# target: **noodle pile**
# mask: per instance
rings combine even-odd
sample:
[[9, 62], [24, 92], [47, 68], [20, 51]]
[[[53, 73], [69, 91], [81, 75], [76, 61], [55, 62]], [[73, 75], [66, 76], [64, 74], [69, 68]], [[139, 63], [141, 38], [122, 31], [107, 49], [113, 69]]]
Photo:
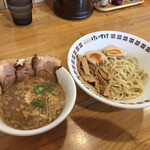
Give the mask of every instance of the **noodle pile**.
[[134, 99], [143, 94], [144, 90], [144, 85], [148, 82], [149, 78], [149, 75], [144, 69], [140, 68], [138, 58], [134, 57], [126, 57], [126, 52], [120, 48], [113, 45], [110, 45], [98, 51], [89, 51], [82, 56], [79, 53], [77, 56], [77, 66], [79, 74], [79, 79], [90, 88], [100, 94], [110, 99], [117, 100], [127, 100]]
[[148, 82], [149, 76], [147, 72], [139, 67], [139, 62], [137, 58], [135, 57], [127, 57], [129, 58], [121, 57], [120, 58], [114, 57], [108, 57], [108, 61], [106, 62], [105, 67], [108, 68], [111, 66], [113, 67], [113, 79], [111, 88], [114, 101], [115, 100], [126, 100], [133, 99], [141, 95], [144, 91], [144, 85]]

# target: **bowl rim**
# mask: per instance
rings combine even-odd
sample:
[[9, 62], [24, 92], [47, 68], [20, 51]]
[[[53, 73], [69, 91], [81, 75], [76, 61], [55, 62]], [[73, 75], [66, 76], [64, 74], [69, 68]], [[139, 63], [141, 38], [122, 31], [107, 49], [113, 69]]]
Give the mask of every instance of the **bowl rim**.
[[150, 45], [150, 43], [147, 41], [137, 36], [133, 35], [132, 34], [118, 31], [106, 30], [102, 30], [104, 31], [98, 31], [87, 34], [83, 36], [74, 42], [72, 46], [71, 45], [70, 49], [68, 53], [68, 67], [70, 72], [78, 86], [85, 92], [92, 97], [97, 100], [101, 102], [109, 105], [115, 107], [127, 109], [140, 109], [145, 108], [150, 106], [150, 102], [149, 105], [146, 103], [133, 105], [127, 104], [116, 103], [113, 101], [105, 99], [103, 96], [99, 96], [98, 98], [98, 95], [94, 94], [96, 92], [92, 91], [92, 92], [88, 89], [86, 87], [75, 75], [73, 71], [70, 63], [71, 61], [71, 53], [72, 55], [71, 51], [73, 51], [73, 47], [83, 39], [86, 37], [87, 37], [94, 34], [101, 33], [106, 33], [106, 32], [110, 34], [113, 34], [114, 33], [127, 35], [134, 38], [138, 39], [143, 42], [147, 44], [148, 45]]
[[72, 110], [74, 106], [76, 99], [77, 92], [76, 89], [76, 85], [72, 77], [68, 71], [63, 67], [60, 67], [60, 68], [56, 70], [56, 71], [60, 69], [66, 73], [68, 81], [72, 84], [70, 84], [71, 86], [73, 92], [74, 90], [72, 97], [71, 105], [70, 106], [66, 111], [64, 114], [64, 115], [61, 116], [62, 112], [58, 118], [49, 124], [43, 127], [36, 129], [29, 130], [25, 130], [15, 129], [7, 125], [3, 122], [7, 127], [11, 128], [11, 130], [3, 128], [0, 125], [0, 131], [7, 134], [11, 135], [20, 136], [31, 136], [41, 134], [54, 128], [65, 120]]

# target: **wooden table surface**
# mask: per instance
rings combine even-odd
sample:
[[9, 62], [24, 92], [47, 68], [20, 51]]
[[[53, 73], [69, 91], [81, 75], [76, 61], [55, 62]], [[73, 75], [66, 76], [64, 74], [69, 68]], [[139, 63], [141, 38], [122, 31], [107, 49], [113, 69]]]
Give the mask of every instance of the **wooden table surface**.
[[[60, 150], [105, 150], [150, 150], [150, 108], [135, 110], [121, 109], [109, 106], [93, 99], [85, 93], [77, 86], [77, 97], [75, 106], [70, 115], [57, 127], [43, 134], [29, 137], [17, 137], [5, 134], [0, 131], [0, 150]], [[50, 54], [58, 57], [62, 60], [64, 68], [67, 68], [67, 54], [72, 44], [79, 38], [89, 33], [104, 30], [112, 30], [126, 32], [140, 37], [150, 42], [150, 0], [145, 0], [144, 4], [114, 11], [108, 12], [102, 12], [96, 11], [87, 19], [75, 21], [67, 20], [58, 17], [53, 13], [52, 6], [52, 2], [45, 2], [34, 5], [33, 12], [33, 21], [31, 25], [20, 27], [13, 24], [9, 10], [0, 10], [0, 60], [14, 57], [15, 58], [20, 58], [32, 55], [35, 53], [42, 54]]]

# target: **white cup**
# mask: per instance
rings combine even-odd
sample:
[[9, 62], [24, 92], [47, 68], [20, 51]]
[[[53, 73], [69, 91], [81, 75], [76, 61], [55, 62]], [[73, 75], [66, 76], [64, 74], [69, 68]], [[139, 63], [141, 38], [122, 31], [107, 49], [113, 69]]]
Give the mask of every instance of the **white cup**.
[[101, 0], [99, 1], [98, 2], [98, 6], [101, 7], [106, 7], [108, 3], [108, 0]]

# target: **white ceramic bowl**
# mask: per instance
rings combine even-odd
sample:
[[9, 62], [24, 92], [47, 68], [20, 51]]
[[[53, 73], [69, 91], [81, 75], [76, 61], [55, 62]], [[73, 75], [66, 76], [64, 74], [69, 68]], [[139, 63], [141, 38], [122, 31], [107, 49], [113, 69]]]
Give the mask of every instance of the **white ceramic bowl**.
[[72, 77], [69, 73], [64, 67], [60, 67], [56, 72], [57, 78], [58, 78], [58, 82], [61, 83], [65, 91], [66, 95], [66, 103], [64, 108], [61, 114], [58, 118], [48, 125], [37, 129], [31, 130], [20, 130], [12, 128], [8, 126], [0, 120], [0, 131], [1, 131], [8, 134], [12, 135], [21, 136], [28, 136], [40, 134], [52, 129], [61, 123], [69, 114], [73, 108], [74, 105], [76, 100], [76, 86], [74, 81]]
[[105, 47], [109, 45], [114, 45], [121, 48], [126, 51], [128, 56], [135, 56], [139, 58], [139, 62], [141, 67], [145, 69], [150, 75], [150, 43], [136, 36], [129, 34], [121, 32], [113, 31], [101, 31], [97, 32], [91, 33], [82, 37], [75, 42], [70, 49], [68, 56], [68, 65], [70, 72], [72, 75], [77, 84], [88, 94], [99, 101], [100, 101], [109, 105], [122, 108], [137, 109], [141, 108], [148, 107], [150, 106], [150, 80], [145, 86], [144, 93], [136, 99], [128, 100], [121, 101], [111, 100], [102, 96], [102, 95], [96, 93], [90, 89], [85, 85], [78, 79], [78, 71], [76, 65], [77, 60], [76, 55], [79, 54], [85, 54], [85, 52], [90, 51], [94, 51]]

